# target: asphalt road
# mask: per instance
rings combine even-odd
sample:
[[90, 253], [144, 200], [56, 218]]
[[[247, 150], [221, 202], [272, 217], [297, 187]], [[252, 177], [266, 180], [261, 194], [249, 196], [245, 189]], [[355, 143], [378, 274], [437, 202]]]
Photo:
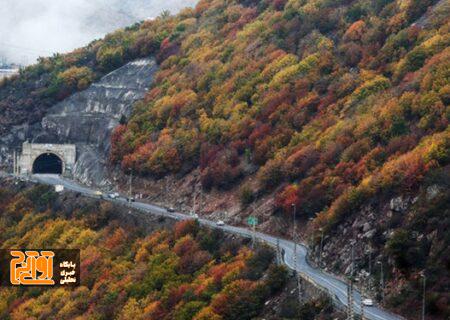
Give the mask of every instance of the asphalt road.
[[[283, 260], [288, 267], [296, 270], [305, 278], [322, 288], [328, 291], [332, 298], [343, 306], [347, 306], [347, 284], [342, 281], [335, 276], [313, 267], [309, 265], [306, 258], [307, 254], [307, 247], [301, 244], [297, 244], [296, 251], [296, 259], [294, 259], [294, 244], [292, 241], [281, 239], [265, 234], [257, 232], [254, 233], [249, 229], [227, 225], [221, 226], [217, 226], [216, 222], [201, 218], [198, 219], [200, 224], [214, 228], [218, 228], [230, 233], [246, 237], [253, 237], [272, 246], [277, 246], [277, 241], [279, 241], [279, 246], [284, 253]], [[164, 208], [157, 206], [140, 202], [128, 202], [124, 196], [113, 200], [108, 198], [106, 200], [111, 201], [154, 215], [164, 216], [178, 220], [193, 219], [188, 215], [176, 212], [169, 212]], [[55, 175], [35, 175], [30, 179], [43, 184], [52, 185], [63, 185], [66, 189], [77, 192], [87, 196], [96, 197], [95, 190], [80, 185], [72, 181], [67, 180]], [[377, 306], [368, 307], [364, 306], [364, 314], [366, 319], [375, 320], [398, 320], [403, 318], [383, 310]], [[361, 298], [359, 293], [355, 288], [354, 293], [354, 309], [356, 313], [360, 314], [361, 310]]]

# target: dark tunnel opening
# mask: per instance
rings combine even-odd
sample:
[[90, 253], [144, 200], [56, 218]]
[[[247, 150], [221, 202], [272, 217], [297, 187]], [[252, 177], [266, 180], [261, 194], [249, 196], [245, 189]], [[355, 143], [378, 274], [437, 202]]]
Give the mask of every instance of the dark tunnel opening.
[[33, 174], [62, 174], [63, 172], [63, 163], [61, 159], [56, 155], [52, 153], [48, 153], [40, 155], [36, 158], [33, 164]]

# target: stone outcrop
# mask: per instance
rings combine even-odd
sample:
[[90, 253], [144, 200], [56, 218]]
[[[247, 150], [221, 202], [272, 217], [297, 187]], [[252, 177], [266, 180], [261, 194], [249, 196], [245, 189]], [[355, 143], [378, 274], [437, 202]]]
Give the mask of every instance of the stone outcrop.
[[35, 143], [75, 144], [77, 148], [77, 161], [73, 171], [74, 177], [84, 183], [90, 185], [109, 185], [107, 163], [110, 147], [110, 136], [113, 130], [119, 123], [121, 118], [128, 118], [132, 111], [132, 107], [135, 102], [142, 99], [150, 86], [157, 68], [156, 62], [152, 59], [141, 59], [127, 64], [107, 75], [84, 91], [76, 93], [50, 108], [40, 123], [32, 124], [25, 124], [19, 127], [15, 127], [8, 135], [0, 138], [0, 148], [1, 152], [0, 163], [4, 165], [11, 160], [10, 156], [13, 148], [17, 148], [26, 140]]

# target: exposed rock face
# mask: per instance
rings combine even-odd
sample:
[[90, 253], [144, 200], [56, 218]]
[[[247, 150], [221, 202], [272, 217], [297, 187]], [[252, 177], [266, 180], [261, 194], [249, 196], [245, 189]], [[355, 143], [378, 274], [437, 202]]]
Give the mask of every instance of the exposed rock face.
[[156, 62], [152, 59], [142, 59], [127, 64], [105, 76], [98, 82], [93, 84], [86, 90], [73, 95], [52, 107], [47, 113], [40, 123], [32, 125], [27, 124], [14, 128], [8, 136], [0, 138], [0, 146], [4, 158], [0, 157], [0, 163], [8, 161], [7, 154], [11, 148], [17, 148], [25, 139], [35, 143], [56, 143], [61, 144], [68, 143], [77, 145], [77, 162], [74, 168], [74, 177], [84, 183], [91, 185], [105, 185], [109, 184], [106, 165], [110, 147], [110, 135], [122, 117], [129, 117], [134, 102], [143, 98], [151, 84], [154, 74], [157, 69]]
[[[330, 269], [339, 273], [348, 275], [351, 269], [351, 244], [354, 243], [354, 252], [356, 259], [355, 263], [359, 270], [362, 268], [369, 269], [368, 264], [370, 258], [373, 264], [376, 259], [375, 248], [378, 244], [392, 237], [394, 224], [399, 223], [399, 219], [406, 219], [408, 213], [411, 208], [411, 197], [403, 195], [394, 198], [386, 199], [382, 202], [376, 205], [368, 205], [361, 208], [350, 218], [338, 226], [335, 234], [324, 238], [323, 257]], [[314, 260], [319, 249], [317, 244], [313, 249], [311, 256], [312, 260]], [[373, 253], [369, 259], [369, 252]]]
[[429, 186], [426, 191], [426, 196], [428, 200], [432, 200], [433, 199], [440, 193], [441, 189], [438, 185], [431, 185], [433, 186]]
[[403, 199], [404, 198], [400, 196], [392, 199], [391, 198], [390, 205], [390, 209], [395, 212], [401, 212], [406, 210], [408, 205], [408, 202]]

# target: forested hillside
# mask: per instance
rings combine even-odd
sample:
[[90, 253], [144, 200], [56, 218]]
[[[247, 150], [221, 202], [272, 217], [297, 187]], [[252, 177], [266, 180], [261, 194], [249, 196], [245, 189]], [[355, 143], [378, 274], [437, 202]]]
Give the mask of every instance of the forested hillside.
[[203, 187], [230, 188], [255, 171], [264, 193], [283, 185], [277, 193], [277, 206], [288, 213], [291, 203], [296, 203], [302, 215], [311, 216], [319, 212], [318, 225], [332, 226], [345, 216], [347, 211], [382, 191], [416, 188], [430, 171], [447, 165], [449, 160], [449, 36], [448, 3], [444, 1], [338, 1], [201, 1], [195, 9], [188, 9], [174, 17], [164, 16], [112, 34], [70, 54], [41, 59], [41, 63], [23, 70], [19, 78], [6, 81], [0, 90], [2, 131], [14, 124], [37, 121], [52, 103], [88, 86], [92, 80], [134, 58], [156, 54], [162, 67], [146, 100], [137, 105], [130, 121], [117, 129], [113, 139], [112, 161], [143, 175], [162, 176], [168, 173], [186, 173], [197, 166], [201, 167]]
[[[446, 0], [201, 0], [195, 9], [188, 9], [176, 16], [167, 15], [121, 30], [70, 54], [42, 59], [40, 63], [22, 71], [20, 78], [6, 81], [0, 86], [0, 134], [16, 123], [39, 121], [48, 106], [74, 92], [86, 88], [94, 79], [134, 58], [155, 55], [160, 65], [154, 83], [144, 100], [138, 103], [131, 118], [117, 128], [113, 136], [111, 162], [126, 172], [132, 171], [142, 177], [160, 178], [170, 174], [181, 177], [199, 169], [203, 190], [239, 190], [244, 207], [263, 197], [275, 197], [273, 214], [292, 222], [292, 204], [296, 205], [298, 219], [303, 221], [312, 246], [319, 247], [322, 232], [325, 236], [325, 246], [344, 241], [329, 261], [336, 272], [344, 272], [347, 266], [340, 259], [349, 253], [350, 238], [362, 237], [362, 232], [372, 232], [370, 241], [378, 262], [383, 261], [391, 286], [387, 289], [388, 305], [405, 313], [415, 313], [420, 296], [420, 272], [424, 269], [431, 270], [427, 312], [439, 319], [450, 316], [448, 239], [448, 184], [450, 173], [450, 3]], [[373, 217], [367, 231], [355, 221], [367, 219], [368, 213]], [[345, 233], [350, 227], [357, 231], [353, 234]], [[397, 203], [395, 197], [410, 200]], [[391, 211], [384, 212], [391, 200]]]
[[179, 19], [164, 15], [154, 20], [141, 23], [108, 35], [104, 39], [94, 41], [85, 47], [78, 49], [71, 53], [65, 54], [57, 54], [51, 57], [43, 57], [39, 59], [37, 64], [22, 69], [19, 76], [11, 79], [1, 79], [0, 84], [0, 133], [8, 132], [13, 125], [30, 124], [40, 121], [50, 107], [75, 92], [83, 90], [100, 77], [134, 59], [151, 55], [157, 55], [162, 41], [169, 35], [176, 36], [175, 28]]
[[241, 240], [227, 238], [221, 232], [200, 228], [195, 221], [180, 222], [171, 228], [162, 228], [146, 236], [142, 229], [132, 224], [127, 224], [112, 205], [69, 196], [59, 197], [48, 187], [32, 187], [14, 193], [12, 188], [0, 188], [0, 248], [74, 248], [81, 249], [81, 286], [73, 289], [63, 288], [15, 288], [1, 287], [0, 292], [0, 318], [16, 320], [23, 319], [133, 319], [178, 319], [219, 320], [252, 319], [263, 311], [264, 302], [282, 289], [287, 280], [287, 269], [275, 264], [272, 250], [263, 248], [253, 251], [243, 245]]
[[205, 188], [230, 188], [256, 168], [261, 190], [265, 192], [284, 184], [283, 188], [277, 195], [277, 205], [289, 214], [291, 204], [296, 203], [301, 215], [311, 216], [322, 211], [316, 223], [324, 226], [336, 224], [349, 210], [381, 191], [415, 188], [429, 171], [449, 164], [449, 134], [449, 24], [447, 12], [437, 8], [427, 19], [427, 27], [415, 22], [433, 5], [432, 1], [240, 1], [202, 1], [188, 18], [176, 27], [184, 30], [188, 22], [192, 29], [183, 38], [165, 38], [159, 52], [165, 56], [153, 88], [127, 124], [117, 129], [114, 139], [113, 160], [142, 174], [161, 176], [170, 172], [187, 172], [198, 165], [202, 170], [202, 181]]
[[[349, 222], [355, 224], [364, 207], [372, 205], [376, 219], [369, 224], [373, 229], [367, 240], [359, 242], [359, 257], [364, 257], [360, 267], [369, 268], [365, 250], [370, 249], [378, 262], [384, 263], [390, 286], [384, 290], [388, 298], [385, 303], [410, 317], [417, 314], [416, 302], [421, 300], [420, 273], [424, 268], [429, 274], [428, 313], [439, 318], [449, 315], [447, 247], [450, 243], [444, 229], [448, 222], [448, 192], [433, 200], [423, 196], [428, 188], [447, 189], [450, 169], [450, 4], [446, 1], [292, 1], [202, 1], [177, 28], [185, 29], [186, 21], [192, 26], [182, 38], [165, 38], [160, 50], [164, 57], [153, 87], [144, 101], [137, 105], [130, 121], [117, 129], [113, 141], [112, 160], [127, 170], [131, 169], [143, 175], [160, 177], [170, 173], [185, 173], [200, 167], [202, 187], [223, 189], [240, 188], [242, 204], [247, 205], [257, 198], [273, 192], [275, 199], [274, 213], [280, 213], [290, 220], [292, 216], [292, 204], [296, 205], [298, 217], [303, 221], [313, 220], [308, 229], [316, 249], [320, 243], [320, 229], [328, 237], [325, 243], [335, 250], [328, 261], [337, 272], [344, 272], [351, 262], [344, 262], [342, 252], [348, 256], [350, 242], [363, 235], [363, 227], [353, 234], [342, 234], [344, 229], [336, 227]], [[416, 198], [421, 192], [420, 203], [403, 203], [409, 210], [402, 216], [386, 217], [381, 205], [395, 196]], [[249, 176], [256, 176], [259, 185], [242, 183]], [[380, 272], [376, 270], [376, 279], [380, 280]], [[438, 218], [442, 225], [433, 224]]]

